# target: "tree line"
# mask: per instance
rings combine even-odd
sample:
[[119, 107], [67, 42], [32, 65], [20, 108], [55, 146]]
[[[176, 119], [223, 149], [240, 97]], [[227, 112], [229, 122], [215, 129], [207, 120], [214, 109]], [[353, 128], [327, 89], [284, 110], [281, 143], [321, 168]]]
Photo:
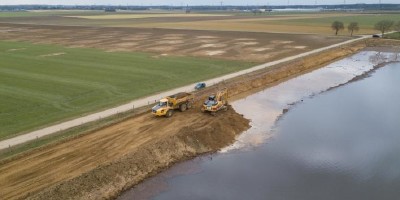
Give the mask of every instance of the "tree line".
[[[374, 25], [374, 29], [379, 31], [382, 33], [382, 37], [383, 37], [385, 33], [391, 30], [394, 30], [400, 32], [400, 22], [399, 20], [396, 24], [394, 20], [381, 20]], [[335, 31], [335, 35], [337, 35], [340, 30], [344, 30], [345, 27], [344, 26], [343, 22], [339, 21], [335, 21], [331, 24], [331, 28]], [[360, 28], [358, 24], [358, 22], [350, 22], [347, 28], [351, 36], [352, 36], [354, 32], [357, 32]]]

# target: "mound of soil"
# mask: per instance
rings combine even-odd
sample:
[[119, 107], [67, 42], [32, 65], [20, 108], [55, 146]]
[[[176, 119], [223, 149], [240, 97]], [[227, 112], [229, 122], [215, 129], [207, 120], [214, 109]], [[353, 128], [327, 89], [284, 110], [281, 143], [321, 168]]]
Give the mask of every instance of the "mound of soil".
[[212, 118], [212, 120], [206, 120], [196, 123], [180, 127], [176, 134], [170, 137], [159, 140], [146, 145], [134, 152], [131, 152], [119, 159], [105, 165], [100, 166], [82, 175], [45, 190], [36, 195], [31, 197], [31, 199], [100, 199], [105, 197], [109, 198], [117, 196], [123, 190], [125, 190], [138, 183], [142, 180], [159, 172], [179, 161], [186, 160], [200, 154], [213, 152], [221, 148], [234, 142], [236, 135], [249, 128], [249, 121], [245, 119], [231, 108], [227, 112], [219, 113], [216, 117], [208, 116], [204, 116], [207, 118]]

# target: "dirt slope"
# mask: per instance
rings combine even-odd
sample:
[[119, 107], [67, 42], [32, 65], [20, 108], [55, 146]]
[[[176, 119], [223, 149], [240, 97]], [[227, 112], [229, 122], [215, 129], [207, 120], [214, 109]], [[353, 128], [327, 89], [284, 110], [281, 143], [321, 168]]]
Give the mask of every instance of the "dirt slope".
[[[0, 169], [0, 179], [1, 197], [8, 199], [25, 197], [29, 193], [48, 187], [63, 180], [70, 179], [95, 168], [103, 164], [96, 171], [109, 167], [108, 162], [115, 160], [116, 165], [112, 165], [112, 171], [116, 170], [121, 173], [128, 173], [132, 176], [125, 181], [134, 182], [147, 173], [159, 168], [164, 168], [174, 161], [173, 157], [190, 157], [196, 154], [220, 148], [232, 142], [236, 135], [248, 128], [248, 121], [231, 110], [214, 118], [208, 115], [200, 113], [196, 108], [184, 113], [178, 113], [172, 118], [155, 118], [149, 114], [130, 119], [121, 123], [116, 126], [112, 126], [69, 142], [58, 145], [2, 165]], [[76, 185], [76, 188], [68, 186], [68, 191], [79, 193], [85, 187], [96, 187], [92, 183], [102, 184], [102, 180], [94, 180], [98, 177], [96, 172], [80, 178], [89, 179], [82, 182], [91, 184], [87, 186]], [[70, 192], [65, 191], [55, 195], [62, 199], [70, 196]], [[133, 161], [133, 163], [120, 162], [119, 159]], [[118, 187], [126, 185], [118, 180]], [[157, 157], [156, 161], [152, 159], [153, 155]], [[224, 131], [230, 134], [220, 134]], [[106, 173], [100, 173], [102, 178]], [[60, 190], [66, 190], [62, 185]], [[44, 193], [48, 196], [53, 193]], [[104, 178], [115, 178], [114, 176]], [[125, 165], [118, 164], [125, 163]]]
[[[28, 197], [34, 199], [90, 199], [111, 198], [115, 196], [122, 190], [129, 188], [149, 176], [153, 175], [176, 162], [184, 160], [203, 153], [213, 152], [233, 142], [236, 135], [248, 128], [248, 121], [231, 109], [221, 113], [216, 118], [200, 112], [198, 107], [184, 113], [177, 113], [171, 118], [154, 118], [148, 113], [135, 117], [76, 139], [52, 146], [0, 164], [0, 197], [7, 199], [19, 199]], [[196, 96], [205, 95], [219, 87], [228, 87], [231, 96], [244, 96], [249, 93], [278, 83], [295, 76], [320, 67], [335, 60], [353, 53], [364, 47], [364, 42], [358, 43], [324, 52], [292, 62], [239, 77], [203, 91]]]

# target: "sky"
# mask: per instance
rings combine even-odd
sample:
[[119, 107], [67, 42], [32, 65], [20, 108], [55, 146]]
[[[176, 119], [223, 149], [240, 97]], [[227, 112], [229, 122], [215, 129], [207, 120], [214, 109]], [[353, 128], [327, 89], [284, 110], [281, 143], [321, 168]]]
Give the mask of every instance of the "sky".
[[[223, 5], [304, 5], [327, 4], [340, 4], [347, 3], [345, 4], [366, 3], [370, 4], [375, 3], [379, 3], [379, 0], [246, 0], [248, 1], [243, 0], [0, 0], [0, 5], [6, 5], [29, 4], [40, 4], [63, 5], [173, 5], [177, 6], [184, 5], [220, 5], [222, 1]], [[381, 3], [400, 3], [400, 0], [381, 0]]]

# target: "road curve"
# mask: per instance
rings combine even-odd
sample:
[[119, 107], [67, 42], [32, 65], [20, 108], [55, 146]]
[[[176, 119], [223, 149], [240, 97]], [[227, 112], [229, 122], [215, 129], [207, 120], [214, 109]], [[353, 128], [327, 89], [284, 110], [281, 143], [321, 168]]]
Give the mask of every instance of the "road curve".
[[[193, 91], [195, 85], [192, 84], [177, 88], [157, 94], [132, 101], [126, 104], [121, 105], [113, 108], [108, 109], [71, 120], [67, 121], [44, 128], [21, 135], [8, 139], [0, 141], [0, 150], [4, 149], [36, 139], [45, 136], [90, 122], [91, 122], [120, 113], [128, 111], [132, 109], [148, 105], [155, 102], [159, 99], [166, 96], [176, 93], [184, 91], [189, 92]], [[296, 55], [284, 58], [279, 60], [266, 63], [247, 69], [204, 81], [208, 86], [213, 85], [225, 80], [249, 73], [258, 70], [262, 69], [306, 56], [346, 44], [361, 40], [366, 38], [369, 36], [363, 36], [358, 38], [321, 48], [310, 51]]]

